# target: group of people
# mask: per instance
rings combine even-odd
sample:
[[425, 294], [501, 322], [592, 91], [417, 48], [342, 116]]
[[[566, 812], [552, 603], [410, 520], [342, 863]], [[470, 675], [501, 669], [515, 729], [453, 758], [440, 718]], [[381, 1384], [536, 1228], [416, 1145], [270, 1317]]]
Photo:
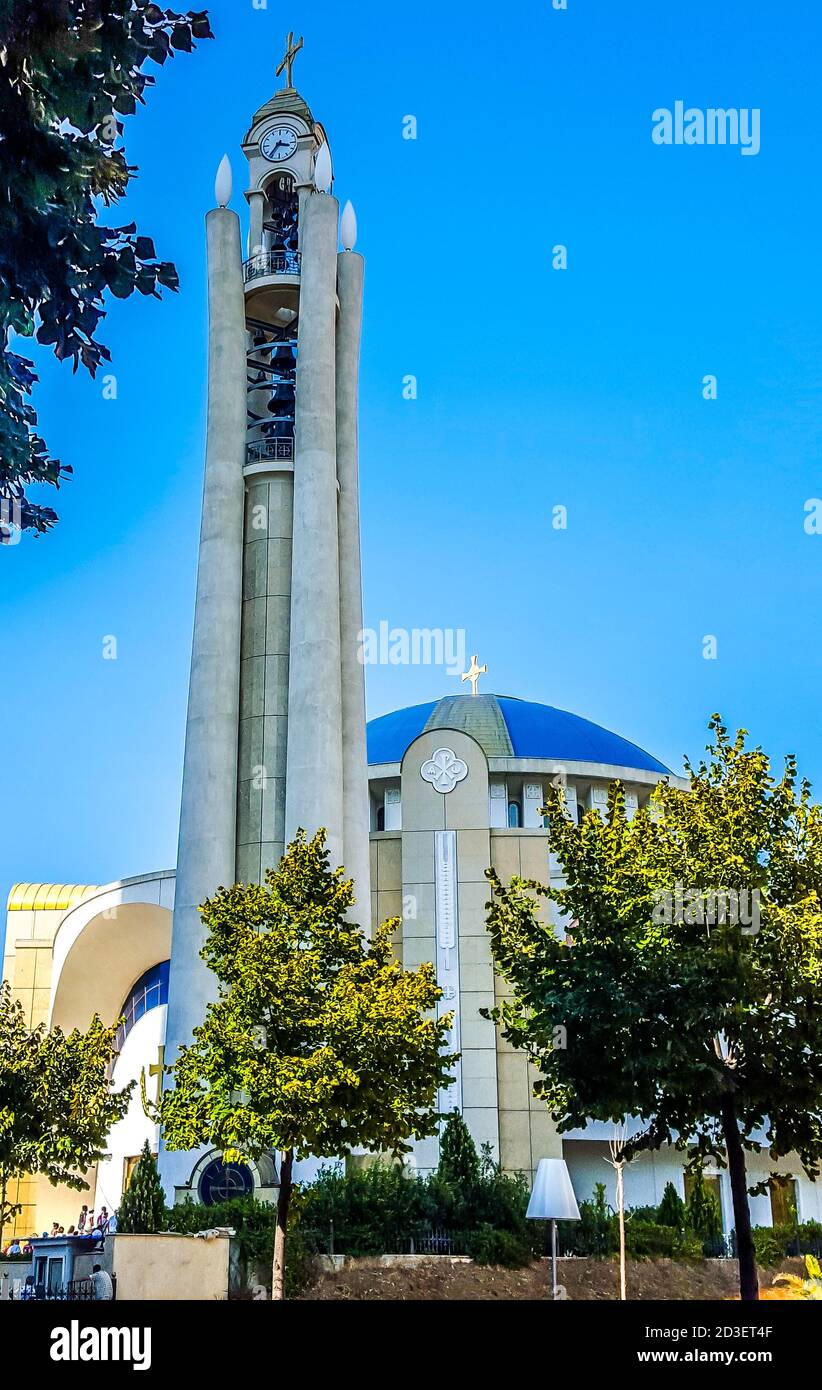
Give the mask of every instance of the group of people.
[[[15, 1237], [2, 1251], [3, 1257], [26, 1256], [30, 1257], [33, 1253], [33, 1248], [30, 1243], [30, 1240], [21, 1240]], [[29, 1239], [37, 1239], [36, 1234]]]
[[[67, 1236], [77, 1236], [95, 1240], [102, 1239], [105, 1235], [116, 1232], [116, 1213], [109, 1214], [106, 1207], [102, 1206], [97, 1216], [84, 1204], [80, 1213], [77, 1224], [69, 1227], [67, 1231], [57, 1220], [53, 1224], [51, 1230], [42, 1232], [43, 1239]], [[27, 1239], [15, 1238], [2, 1250], [3, 1256], [31, 1256], [33, 1252], [31, 1241], [39, 1237], [35, 1233]]]
[[70, 1228], [68, 1234], [75, 1234], [81, 1236], [90, 1236], [94, 1238], [102, 1238], [107, 1234], [115, 1232], [117, 1226], [116, 1213], [109, 1214], [105, 1205], [101, 1207], [97, 1216], [84, 1204], [81, 1210], [76, 1228]]

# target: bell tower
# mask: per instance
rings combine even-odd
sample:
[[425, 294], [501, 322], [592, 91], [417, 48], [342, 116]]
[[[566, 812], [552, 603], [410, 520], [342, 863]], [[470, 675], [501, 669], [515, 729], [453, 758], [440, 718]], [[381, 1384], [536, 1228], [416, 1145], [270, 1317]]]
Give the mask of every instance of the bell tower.
[[[358, 465], [358, 390], [364, 263], [355, 252], [356, 220], [350, 204], [345, 209], [339, 246], [339, 205], [332, 193], [333, 171], [327, 135], [290, 81], [296, 49], [291, 35], [283, 65], [288, 84], [256, 112], [242, 146], [248, 167], [249, 233], [243, 249], [238, 215], [230, 210], [232, 176], [227, 158], [217, 174], [217, 207], [206, 218], [209, 307], [209, 364], [206, 463], [183, 779], [166, 1048], [168, 1063], [190, 1038], [213, 994], [213, 979], [199, 956], [204, 934], [197, 907], [220, 886], [261, 882], [299, 829], [326, 828], [332, 866], [342, 863], [355, 882], [358, 921], [370, 925], [369, 829], [364, 674], [360, 653], [362, 614]], [[167, 1189], [189, 1188], [192, 1156], [163, 1152], [160, 1166]]]

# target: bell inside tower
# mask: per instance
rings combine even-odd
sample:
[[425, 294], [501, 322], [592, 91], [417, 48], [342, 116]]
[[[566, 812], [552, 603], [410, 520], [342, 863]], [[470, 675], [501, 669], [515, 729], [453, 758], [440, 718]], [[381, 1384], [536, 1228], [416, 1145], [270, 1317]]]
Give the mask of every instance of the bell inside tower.
[[294, 460], [294, 442], [300, 263], [299, 242], [299, 199], [293, 174], [281, 173], [267, 183], [261, 243], [246, 265], [248, 346], [247, 361], [248, 423], [248, 461], [252, 463], [269, 459]]
[[290, 174], [282, 174], [270, 181], [266, 189], [266, 204], [263, 227], [266, 251], [276, 264], [275, 273], [299, 273], [298, 250], [298, 218], [299, 206], [294, 177]]

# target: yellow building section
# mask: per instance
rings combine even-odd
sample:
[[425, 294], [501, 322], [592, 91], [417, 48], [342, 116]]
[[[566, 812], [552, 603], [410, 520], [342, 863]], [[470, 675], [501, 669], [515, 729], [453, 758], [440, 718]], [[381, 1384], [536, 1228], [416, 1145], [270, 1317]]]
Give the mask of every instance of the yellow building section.
[[[23, 1007], [27, 1025], [32, 1028], [48, 1021], [52, 979], [53, 941], [66, 912], [100, 891], [96, 886], [71, 884], [17, 883], [10, 890], [7, 904], [8, 918], [6, 936], [6, 953], [2, 973], [11, 987], [13, 996]], [[9, 1185], [8, 1200], [22, 1209], [2, 1234], [4, 1244], [14, 1236], [29, 1236], [50, 1226], [57, 1219], [67, 1226], [76, 1221], [80, 1203], [90, 1198], [66, 1189], [53, 1189], [45, 1179], [27, 1175]]]
[[7, 906], [7, 911], [67, 911], [99, 891], [99, 887], [95, 886], [70, 884], [40, 884], [18, 883], [13, 886], [9, 894]]

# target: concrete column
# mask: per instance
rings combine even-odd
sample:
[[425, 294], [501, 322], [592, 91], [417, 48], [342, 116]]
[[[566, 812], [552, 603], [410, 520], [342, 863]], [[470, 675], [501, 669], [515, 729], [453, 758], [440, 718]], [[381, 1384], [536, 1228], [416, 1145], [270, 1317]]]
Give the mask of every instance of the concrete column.
[[283, 855], [287, 737], [293, 475], [290, 471], [277, 472], [263, 464], [252, 464], [246, 471], [246, 522], [237, 831], [237, 882], [261, 883], [268, 868], [275, 867]]
[[249, 259], [257, 253], [265, 249], [263, 228], [266, 196], [263, 190], [252, 191], [248, 196], [250, 211], [248, 250]]
[[[215, 993], [214, 979], [199, 955], [205, 935], [197, 907], [220, 886], [232, 886], [235, 876], [235, 850], [243, 553], [244, 483], [246, 424], [246, 332], [239, 218], [228, 209], [217, 209], [207, 216], [209, 311], [208, 421], [203, 501], [183, 777], [166, 1044], [166, 1060], [173, 1063], [180, 1045], [188, 1042]], [[167, 1192], [187, 1180], [191, 1165], [191, 1155], [162, 1153], [161, 1170]]]
[[328, 195], [315, 193], [307, 198], [303, 217], [299, 339], [296, 391], [296, 457], [295, 461], [286, 805], [286, 840], [290, 841], [301, 826], [310, 837], [322, 826], [327, 830], [331, 864], [343, 863], [343, 801], [339, 560], [337, 510], [335, 369], [338, 203]]
[[340, 490], [338, 512], [339, 532], [343, 774], [345, 867], [354, 880], [357, 902], [355, 917], [367, 932], [370, 926], [369, 797], [367, 774], [365, 668], [360, 658], [363, 617], [359, 494], [358, 407], [364, 268], [362, 256], [348, 251], [338, 256], [337, 280], [339, 303], [336, 366], [337, 469]]

